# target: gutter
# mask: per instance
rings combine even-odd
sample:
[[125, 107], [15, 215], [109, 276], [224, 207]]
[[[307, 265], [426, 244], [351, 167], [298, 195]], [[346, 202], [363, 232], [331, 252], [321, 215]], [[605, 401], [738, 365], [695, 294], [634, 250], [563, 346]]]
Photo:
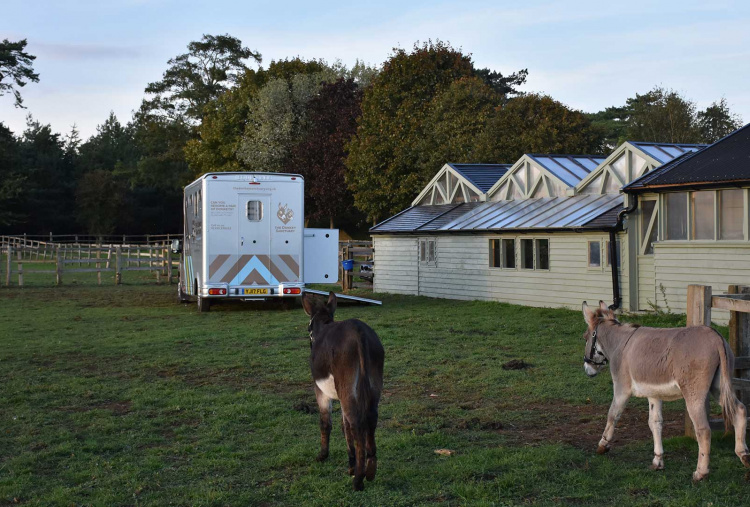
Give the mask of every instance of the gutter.
[[608, 307], [612, 310], [616, 310], [620, 308], [622, 301], [620, 294], [619, 271], [619, 266], [617, 261], [618, 251], [616, 247], [616, 236], [617, 232], [624, 230], [623, 224], [625, 215], [633, 213], [637, 209], [638, 203], [638, 196], [634, 193], [632, 206], [624, 208], [618, 213], [615, 227], [609, 230], [610, 244], [610, 260], [612, 280], [613, 300], [613, 304]]

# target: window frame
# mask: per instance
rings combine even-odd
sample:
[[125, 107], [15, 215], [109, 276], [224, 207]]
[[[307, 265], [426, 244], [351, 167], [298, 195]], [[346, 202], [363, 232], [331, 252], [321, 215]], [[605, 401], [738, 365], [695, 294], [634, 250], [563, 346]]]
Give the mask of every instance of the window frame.
[[[645, 216], [641, 211], [640, 216], [639, 243], [639, 247], [638, 251], [640, 256], [650, 256], [654, 255], [653, 248], [653, 244], [658, 242], [663, 228], [660, 219], [660, 200], [658, 196], [656, 198], [644, 199], [643, 198], [642, 203], [647, 202], [654, 202], [654, 207], [650, 217], [648, 218], [648, 222], [644, 233], [643, 224]], [[648, 252], [649, 239], [653, 233], [653, 228], [656, 227], [656, 235], [655, 240], [651, 243], [652, 247], [650, 252]], [[641, 204], [641, 210], [643, 210], [643, 204]]]
[[[263, 221], [265, 213], [264, 212], [264, 205], [262, 200], [248, 200], [246, 203], [246, 207], [245, 214], [246, 218], [249, 222], [258, 223]], [[257, 209], [259, 217], [255, 219], [250, 218], [251, 203], [258, 203]]]
[[[437, 238], [431, 237], [421, 237], [418, 241], [418, 263], [423, 266], [432, 267], [437, 267], [438, 250], [437, 245]], [[432, 247], [432, 251], [430, 251], [430, 247]], [[432, 257], [429, 255], [432, 254]]]
[[[605, 262], [602, 262], [602, 250], [603, 252], [602, 243], [602, 239], [600, 238], [595, 240], [587, 239], [587, 247], [586, 251], [587, 253], [587, 269], [593, 271], [603, 271]], [[598, 247], [599, 257], [599, 265], [592, 265], [591, 260], [591, 245], [595, 243]]]
[[[535, 237], [533, 241], [534, 255], [534, 270], [541, 271], [550, 271], [551, 267], [550, 238]], [[539, 241], [546, 241], [547, 245], [547, 267], [545, 268], [539, 267], [540, 262], [539, 245]]]

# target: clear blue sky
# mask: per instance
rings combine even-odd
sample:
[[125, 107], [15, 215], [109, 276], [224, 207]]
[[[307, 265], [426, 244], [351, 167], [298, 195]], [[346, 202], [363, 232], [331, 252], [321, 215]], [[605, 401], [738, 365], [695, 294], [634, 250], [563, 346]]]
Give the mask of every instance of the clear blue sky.
[[704, 107], [723, 96], [746, 123], [750, 117], [750, 1], [604, 1], [448, 1], [308, 2], [215, 0], [210, 2], [163, 0], [114, 0], [22, 1], [0, 0], [0, 39], [29, 39], [28, 51], [38, 57], [35, 63], [41, 83], [27, 85], [22, 91], [27, 111], [13, 108], [11, 95], [0, 96], [0, 120], [19, 133], [24, 129], [26, 113], [64, 133], [75, 123], [86, 139], [112, 110], [125, 123], [141, 102], [146, 83], [160, 79], [169, 58], [185, 51], [187, 43], [206, 34], [228, 33], [241, 39], [245, 45], [262, 53], [264, 63], [287, 57], [338, 59], [351, 66], [357, 57], [371, 64], [381, 64], [395, 47], [410, 48], [415, 41], [439, 38], [472, 54], [475, 64], [507, 73], [525, 67], [530, 71], [526, 91], [544, 92], [578, 110], [593, 111], [624, 103], [625, 99], [660, 85], [677, 90]]

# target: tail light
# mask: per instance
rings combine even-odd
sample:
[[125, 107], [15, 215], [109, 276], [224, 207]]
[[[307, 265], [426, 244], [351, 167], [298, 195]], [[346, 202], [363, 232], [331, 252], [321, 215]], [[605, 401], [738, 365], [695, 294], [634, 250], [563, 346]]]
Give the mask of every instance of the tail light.
[[209, 295], [226, 295], [227, 293], [227, 289], [223, 288], [210, 288], [208, 292]]
[[288, 295], [294, 295], [302, 293], [300, 288], [284, 288], [283, 290], [283, 294]]

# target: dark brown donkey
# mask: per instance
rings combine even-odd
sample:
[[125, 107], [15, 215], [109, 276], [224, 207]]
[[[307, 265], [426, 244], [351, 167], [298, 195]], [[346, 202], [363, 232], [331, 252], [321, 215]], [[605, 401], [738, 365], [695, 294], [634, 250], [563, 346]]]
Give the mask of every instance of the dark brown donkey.
[[308, 328], [311, 340], [311, 367], [316, 397], [320, 413], [321, 447], [317, 460], [322, 461], [329, 456], [329, 439], [332, 426], [331, 420], [332, 400], [339, 400], [341, 405], [343, 430], [346, 438], [349, 461], [349, 474], [354, 476], [353, 486], [356, 491], [364, 488], [363, 479], [374, 480], [377, 467], [375, 433], [378, 417], [378, 405], [382, 390], [383, 378], [384, 350], [375, 332], [364, 323], [356, 319], [334, 322], [333, 318], [336, 307], [336, 295], [331, 291], [327, 302], [304, 295], [301, 300], [305, 312], [311, 317]]

